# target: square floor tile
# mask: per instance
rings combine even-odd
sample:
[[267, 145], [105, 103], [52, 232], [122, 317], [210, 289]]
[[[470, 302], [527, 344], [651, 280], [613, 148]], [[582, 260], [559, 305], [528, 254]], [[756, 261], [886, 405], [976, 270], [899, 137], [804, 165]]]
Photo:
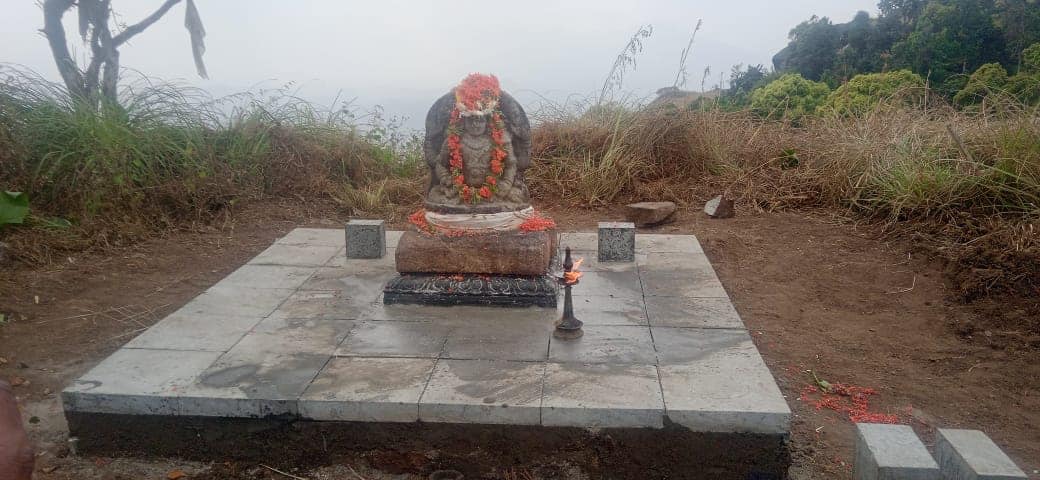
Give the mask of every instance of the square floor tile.
[[545, 364], [540, 362], [525, 362], [470, 360], [453, 360], [441, 359], [437, 364], [420, 402], [419, 415], [421, 422], [536, 425], [540, 423], [540, 408]]
[[698, 239], [693, 235], [661, 234], [636, 234], [636, 251], [650, 254], [659, 253], [704, 253]]
[[289, 245], [313, 245], [345, 247], [345, 232], [343, 229], [323, 228], [296, 228], [277, 241], [276, 244]]
[[135, 348], [179, 350], [190, 350], [224, 352], [229, 349], [257, 324], [261, 321], [262, 317], [215, 316], [202, 313], [198, 314], [187, 314], [175, 313], [168, 316], [126, 344], [124, 348]]
[[175, 314], [187, 316], [194, 315], [247, 317], [264, 318], [272, 312], [295, 291], [291, 289], [259, 289], [246, 286], [235, 286], [218, 284], [208, 289], [175, 312]]
[[[572, 299], [575, 316], [587, 325], [608, 325], [647, 326], [648, 322], [642, 299], [638, 298], [627, 298], [596, 296], [583, 296]], [[555, 314], [562, 317], [563, 303], [562, 299]]]
[[728, 298], [726, 292], [721, 283], [712, 270], [708, 269], [681, 271], [660, 271], [641, 269], [639, 273], [643, 288], [643, 292], [646, 297], [661, 296], [697, 298]]
[[588, 325], [583, 328], [584, 335], [576, 339], [564, 340], [552, 338], [550, 345], [549, 360], [555, 362], [634, 364], [655, 364], [657, 360], [649, 328], [644, 326], [610, 326]]
[[64, 390], [62, 395], [66, 410], [83, 412], [149, 415], [173, 415], [178, 413], [176, 401], [169, 397], [178, 387], [190, 384], [220, 356], [220, 352], [185, 351], [142, 349], [121, 349], [114, 353], [74, 382]]
[[262, 321], [251, 331], [245, 334], [242, 338], [229, 352], [235, 354], [257, 353], [261, 352], [287, 354], [293, 353], [331, 355], [355, 325], [355, 321], [322, 319], [298, 319], [272, 316]]
[[639, 276], [635, 270], [629, 271], [590, 271], [584, 272], [578, 284], [571, 289], [575, 298], [583, 296], [609, 296], [627, 299], [642, 299], [642, 291]]
[[435, 364], [435, 359], [393, 358], [333, 358], [321, 371], [300, 399], [299, 408], [302, 417], [314, 420], [327, 421], [413, 422], [418, 420], [418, 406], [420, 397], [429, 379]]
[[744, 324], [728, 298], [702, 298], [649, 296], [645, 298], [646, 309], [650, 324], [654, 327], [728, 328], [733, 329], [741, 329], [745, 328]]
[[[232, 398], [236, 396], [268, 402], [276, 409], [287, 409], [284, 413], [296, 413], [296, 401], [330, 358], [330, 355], [300, 353], [284, 353], [234, 348], [219, 359], [200, 376], [197, 393], [206, 392], [209, 397], [213, 391], [220, 391]], [[190, 387], [182, 390], [184, 395], [192, 396], [196, 393]]]
[[275, 243], [247, 263], [254, 265], [274, 265], [320, 267], [326, 263], [343, 247], [339, 246], [315, 245], [288, 245]]
[[316, 268], [310, 267], [267, 265], [257, 265], [247, 264], [236, 270], [219, 282], [217, 286], [238, 286], [256, 289], [295, 289], [299, 287], [315, 272]]
[[551, 363], [547, 365], [542, 406], [542, 424], [546, 426], [598, 427], [602, 428], [621, 427], [643, 427], [662, 428], [664, 410], [657, 370], [654, 365], [564, 364]]
[[669, 419], [694, 431], [719, 432], [743, 432], [773, 434], [783, 434], [789, 432], [790, 410], [772, 376], [750, 339], [711, 351], [682, 365], [660, 365], [660, 373], [665, 404]]
[[360, 259], [346, 258], [346, 253], [345, 248], [341, 250], [331, 259], [326, 263], [326, 267], [342, 268], [351, 272], [392, 272], [396, 273], [396, 249], [388, 245], [384, 257], [373, 259]]
[[450, 326], [434, 322], [365, 321], [358, 325], [336, 351], [336, 356], [395, 357], [420, 357], [437, 358], [441, 353], [451, 330]]
[[454, 327], [444, 347], [442, 358], [457, 359], [508, 360], [527, 361], [544, 361], [547, 357], [550, 336], [553, 329], [554, 318], [520, 320], [508, 319], [466, 318], [451, 319], [450, 324]]
[[660, 364], [681, 364], [695, 362], [711, 356], [716, 352], [728, 350], [749, 341], [750, 337], [746, 331], [734, 329], [698, 329], [663, 327], [651, 327], [654, 342]]
[[295, 293], [273, 312], [272, 316], [291, 318], [322, 318], [348, 320], [361, 318], [363, 313], [371, 308], [377, 299], [371, 299], [367, 296], [353, 296], [339, 290], [300, 290]]
[[387, 281], [395, 277], [397, 273], [390, 271], [369, 271], [359, 272], [339, 267], [324, 267], [317, 270], [313, 276], [299, 288], [303, 290], [337, 291], [350, 298], [371, 303], [379, 298]]
[[660, 253], [646, 254], [636, 259], [640, 269], [656, 272], [689, 271], [703, 271], [704, 273], [711, 272], [714, 276], [714, 271], [712, 265], [704, 253], [673, 252], [671, 253]]

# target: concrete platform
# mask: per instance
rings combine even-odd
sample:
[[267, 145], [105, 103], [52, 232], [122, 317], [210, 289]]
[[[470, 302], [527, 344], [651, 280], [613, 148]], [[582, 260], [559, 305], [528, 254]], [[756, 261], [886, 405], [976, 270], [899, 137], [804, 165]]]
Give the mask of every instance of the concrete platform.
[[561, 246], [571, 246], [585, 261], [585, 275], [574, 291], [576, 316], [585, 322], [584, 338], [560, 342], [550, 335], [560, 310], [544, 308], [447, 307], [382, 304], [382, 284], [394, 276], [393, 255], [400, 232], [387, 232], [388, 256], [373, 260], [345, 259], [342, 230], [296, 229], [211, 288], [133, 340], [70, 385], [62, 394], [72, 430], [90, 425], [91, 414], [175, 418], [271, 418], [339, 422], [382, 422], [601, 428], [680, 428], [691, 431], [787, 437], [791, 412], [695, 237], [682, 235], [637, 235], [635, 263], [597, 263], [595, 233], [561, 234]]

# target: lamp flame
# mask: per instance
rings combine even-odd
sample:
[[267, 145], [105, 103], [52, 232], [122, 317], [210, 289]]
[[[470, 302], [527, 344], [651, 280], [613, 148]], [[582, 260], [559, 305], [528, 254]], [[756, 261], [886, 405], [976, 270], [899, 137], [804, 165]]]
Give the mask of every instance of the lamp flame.
[[570, 272], [564, 272], [564, 282], [569, 285], [575, 284], [578, 280], [583, 274], [579, 269], [580, 266], [583, 261], [583, 258], [580, 258], [576, 261], [575, 261]]

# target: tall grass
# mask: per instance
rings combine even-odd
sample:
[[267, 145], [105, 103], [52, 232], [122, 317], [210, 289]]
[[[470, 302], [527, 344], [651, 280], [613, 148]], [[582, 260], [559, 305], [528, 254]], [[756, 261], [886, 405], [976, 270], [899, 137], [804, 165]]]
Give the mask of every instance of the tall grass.
[[[637, 200], [670, 200], [692, 208], [721, 191], [755, 209], [824, 208], [924, 237], [966, 270], [998, 268], [1015, 288], [1034, 292], [1040, 285], [1040, 246], [1035, 227], [1040, 217], [1040, 120], [1036, 110], [1007, 103], [968, 113], [942, 104], [888, 102], [852, 116], [815, 116], [798, 123], [761, 119], [748, 110], [726, 111], [709, 102], [648, 108], [626, 99], [575, 106], [550, 105], [534, 115], [532, 166], [527, 175], [535, 200], [579, 207], [606, 206]], [[294, 97], [288, 87], [213, 99], [200, 91], [141, 78], [128, 84], [118, 105], [105, 105], [99, 112], [77, 105], [64, 94], [64, 89], [21, 69], [0, 66], [0, 188], [29, 192], [34, 215], [29, 227], [0, 232], [23, 258], [44, 261], [47, 252], [136, 239], [214, 217], [240, 200], [270, 196], [301, 201], [317, 197], [337, 202], [350, 214], [393, 217], [419, 205], [426, 173], [418, 137], [378, 110], [360, 118], [346, 107], [320, 108]]]
[[[358, 129], [355, 114], [345, 107], [319, 108], [292, 95], [288, 87], [214, 99], [200, 90], [139, 77], [126, 84], [117, 103], [104, 104], [97, 110], [72, 100], [61, 87], [17, 66], [1, 65], [0, 78], [0, 189], [29, 192], [33, 216], [29, 225], [49, 227], [70, 225], [61, 232], [53, 232], [51, 245], [78, 249], [95, 244], [130, 241], [190, 222], [204, 221], [239, 200], [273, 195], [302, 199], [313, 197], [339, 199], [348, 210], [370, 209], [373, 200], [347, 194], [397, 174], [415, 175], [419, 165], [418, 140], [399, 134], [399, 127], [377, 115], [368, 117], [369, 129]], [[48, 253], [35, 247], [40, 241], [2, 231], [21, 253], [37, 257]]]

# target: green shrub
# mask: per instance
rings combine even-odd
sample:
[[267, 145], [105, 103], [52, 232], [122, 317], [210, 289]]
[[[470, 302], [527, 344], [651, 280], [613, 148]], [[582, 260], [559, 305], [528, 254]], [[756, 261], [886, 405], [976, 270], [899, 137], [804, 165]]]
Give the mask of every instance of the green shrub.
[[796, 122], [806, 116], [814, 113], [825, 100], [830, 92], [829, 87], [824, 83], [804, 79], [800, 74], [792, 73], [783, 76], [763, 87], [753, 91], [751, 97], [751, 109], [759, 116], [773, 119], [786, 118]]
[[892, 100], [897, 100], [902, 104], [917, 104], [921, 102], [924, 96], [925, 88], [925, 82], [922, 77], [908, 70], [901, 70], [890, 72], [857, 75], [831, 93], [822, 108], [831, 111], [844, 115], [852, 115], [861, 114], [874, 108], [880, 103]]
[[1009, 79], [1006, 87], [1008, 93], [1021, 103], [1027, 105], [1035, 105], [1040, 104], [1040, 73], [1034, 74], [1027, 74], [1021, 73], [1014, 76]]
[[964, 106], [972, 105], [980, 103], [987, 96], [1003, 91], [1008, 81], [1008, 72], [998, 63], [990, 63], [983, 65], [972, 74], [964, 88], [959, 91], [954, 97], [954, 102], [959, 105]]
[[1022, 52], [1022, 69], [1020, 73], [1040, 74], [1040, 43], [1033, 44]]

